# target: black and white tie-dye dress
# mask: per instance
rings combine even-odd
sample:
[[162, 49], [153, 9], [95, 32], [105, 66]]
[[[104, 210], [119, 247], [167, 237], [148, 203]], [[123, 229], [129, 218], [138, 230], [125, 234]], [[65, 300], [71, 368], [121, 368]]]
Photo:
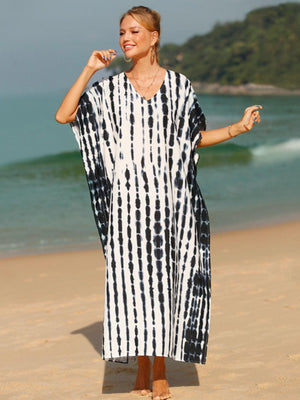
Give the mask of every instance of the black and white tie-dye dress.
[[149, 101], [139, 95], [124, 72], [96, 83], [81, 97], [76, 119], [72, 124], [82, 155], [91, 197], [91, 202], [106, 261], [106, 283], [103, 346], [103, 358], [108, 360], [127, 361], [129, 356], [150, 355], [170, 357], [176, 360], [204, 363], [206, 359], [210, 313], [210, 263], [208, 214], [196, 178], [196, 165], [199, 157], [195, 150], [205, 126], [205, 119], [189, 80], [183, 75], [167, 70], [162, 86]]

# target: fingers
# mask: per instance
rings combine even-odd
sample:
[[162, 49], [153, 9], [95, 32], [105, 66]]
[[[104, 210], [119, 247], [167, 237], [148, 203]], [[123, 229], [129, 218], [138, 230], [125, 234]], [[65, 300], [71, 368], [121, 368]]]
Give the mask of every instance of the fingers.
[[248, 110], [252, 112], [255, 111], [259, 110], [263, 108], [261, 105], [252, 105], [254, 106], [247, 107], [246, 110]]
[[261, 122], [261, 120], [259, 110], [263, 109], [261, 105], [254, 105], [249, 107], [248, 107], [245, 109], [243, 117], [241, 121], [242, 121], [242, 124], [246, 131], [250, 131], [253, 127], [255, 125]]
[[261, 122], [261, 119], [259, 113], [255, 116], [253, 116], [253, 125], [257, 124]]
[[[257, 106], [249, 107], [251, 108], [252, 116], [252, 121], [253, 125], [254, 125], [261, 122], [261, 120], [259, 110], [263, 108], [262, 107], [261, 105], [255, 105]], [[254, 107], [254, 109], [252, 108]]]
[[257, 117], [261, 114], [259, 114], [259, 110], [263, 109], [261, 105], [254, 105], [249, 107], [245, 110], [248, 114], [249, 112], [252, 116], [253, 117]]
[[101, 59], [101, 61], [107, 64], [109, 64], [116, 56], [116, 51], [112, 49], [107, 49], [109, 50], [103, 50], [98, 53]]
[[260, 115], [258, 111], [253, 111], [251, 114], [249, 124], [250, 122], [251, 127], [250, 129], [255, 125], [261, 122]]
[[116, 51], [113, 49], [109, 49], [105, 50], [94, 50], [91, 55], [87, 63], [87, 68], [92, 69], [93, 73], [106, 67], [112, 62], [115, 57], [116, 59]]
[[108, 49], [106, 50], [94, 50], [92, 54], [92, 58], [101, 62], [103, 66], [108, 66], [111, 62], [116, 56], [116, 51], [113, 49]]

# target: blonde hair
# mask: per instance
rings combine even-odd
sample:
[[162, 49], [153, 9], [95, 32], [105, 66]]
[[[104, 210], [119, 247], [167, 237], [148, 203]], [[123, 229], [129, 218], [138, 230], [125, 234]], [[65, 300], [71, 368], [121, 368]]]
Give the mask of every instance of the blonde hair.
[[128, 14], [132, 17], [140, 24], [145, 28], [151, 32], [158, 31], [158, 39], [154, 45], [154, 56], [157, 62], [159, 61], [160, 36], [160, 22], [161, 18], [159, 13], [156, 11], [144, 6], [137, 6], [132, 8], [124, 13], [120, 19], [120, 25], [124, 19]]

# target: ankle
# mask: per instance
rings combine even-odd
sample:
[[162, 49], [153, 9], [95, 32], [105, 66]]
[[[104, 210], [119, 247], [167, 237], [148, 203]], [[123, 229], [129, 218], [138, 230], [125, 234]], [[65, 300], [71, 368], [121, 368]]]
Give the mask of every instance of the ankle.
[[167, 379], [166, 378], [166, 373], [165, 358], [163, 357], [155, 357], [152, 370], [153, 374], [153, 380]]
[[149, 357], [147, 356], [138, 356], [137, 362], [139, 367], [151, 367], [151, 362]]

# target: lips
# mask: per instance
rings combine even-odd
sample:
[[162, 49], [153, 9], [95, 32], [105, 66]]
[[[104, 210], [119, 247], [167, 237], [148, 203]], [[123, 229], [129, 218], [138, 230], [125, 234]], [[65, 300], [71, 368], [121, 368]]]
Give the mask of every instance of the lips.
[[127, 51], [128, 51], [135, 47], [135, 45], [131, 44], [128, 44], [124, 45], [124, 50]]

